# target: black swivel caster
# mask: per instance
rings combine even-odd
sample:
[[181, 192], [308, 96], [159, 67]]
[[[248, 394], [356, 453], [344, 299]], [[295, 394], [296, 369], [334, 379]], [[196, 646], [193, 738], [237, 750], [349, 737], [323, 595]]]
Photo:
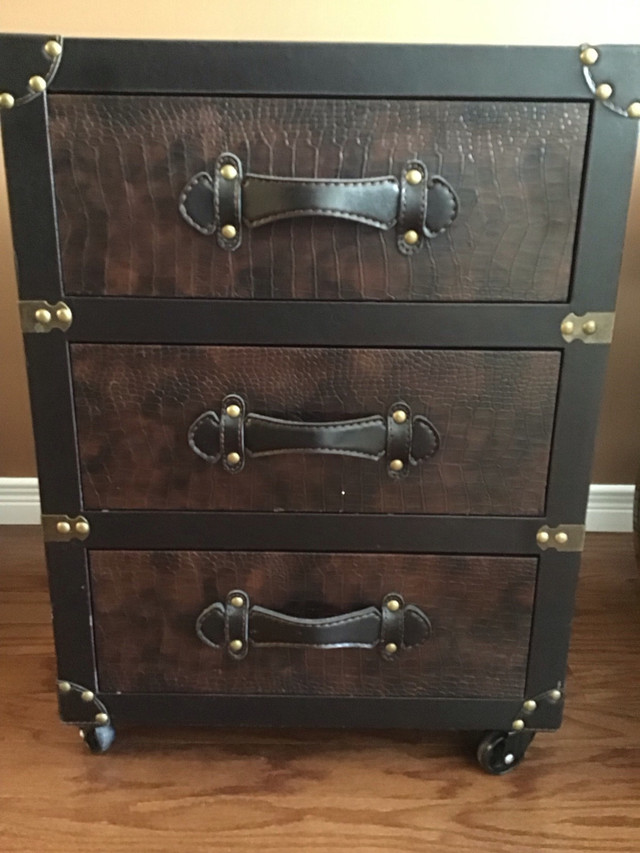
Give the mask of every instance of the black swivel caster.
[[527, 749], [535, 735], [534, 731], [524, 729], [520, 731], [490, 731], [483, 737], [478, 746], [477, 753], [477, 758], [480, 765], [487, 773], [494, 775], [502, 775], [512, 770], [520, 764], [524, 757]]
[[106, 752], [111, 746], [115, 738], [115, 730], [110, 724], [80, 729], [80, 735], [91, 753], [96, 754], [100, 754]]

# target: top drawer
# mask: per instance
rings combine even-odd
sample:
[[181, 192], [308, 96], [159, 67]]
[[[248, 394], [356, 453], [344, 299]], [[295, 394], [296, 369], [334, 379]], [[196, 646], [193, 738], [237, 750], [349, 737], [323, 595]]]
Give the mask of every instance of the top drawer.
[[[307, 98], [54, 95], [49, 96], [51, 141], [65, 291], [70, 294], [257, 299], [451, 301], [562, 301], [567, 300], [590, 104], [584, 103], [489, 101], [361, 100]], [[416, 231], [416, 220], [434, 234], [405, 244], [403, 234]], [[237, 236], [218, 240], [220, 229], [237, 215]], [[408, 171], [425, 167], [429, 179], [416, 184], [406, 180]], [[225, 161], [239, 173], [237, 178], [216, 177]], [[180, 197], [200, 229], [189, 225], [179, 210]], [[183, 189], [197, 174], [204, 173], [184, 202]], [[214, 218], [218, 209], [217, 234], [205, 234]], [[458, 196], [454, 210], [447, 184]], [[256, 176], [289, 180], [256, 180]]]

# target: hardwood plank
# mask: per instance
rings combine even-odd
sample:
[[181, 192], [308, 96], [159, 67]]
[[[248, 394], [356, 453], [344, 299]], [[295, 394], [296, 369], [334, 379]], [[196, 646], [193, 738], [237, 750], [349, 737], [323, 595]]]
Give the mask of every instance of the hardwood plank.
[[271, 853], [294, 851], [372, 853], [393, 847], [401, 851], [521, 853], [635, 853], [640, 847], [640, 681], [637, 677], [640, 642], [639, 584], [630, 534], [594, 534], [588, 537], [570, 657], [565, 724], [558, 733], [537, 736], [523, 765], [506, 778], [489, 777], [480, 771], [473, 756], [476, 738], [470, 735], [405, 732], [132, 729], [122, 732], [108, 755], [92, 756], [81, 746], [74, 728], [65, 728], [56, 720], [55, 673], [43, 553], [37, 528], [0, 528], [0, 685], [0, 846], [4, 853], [52, 853], [94, 850], [105, 852], [237, 851], [254, 848]]

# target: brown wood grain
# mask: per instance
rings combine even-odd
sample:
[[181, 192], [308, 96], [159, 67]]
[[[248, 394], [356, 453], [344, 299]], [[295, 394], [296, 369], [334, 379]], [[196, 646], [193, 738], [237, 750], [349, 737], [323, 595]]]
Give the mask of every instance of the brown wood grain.
[[103, 853], [160, 853], [259, 850], [268, 853], [347, 853], [374, 853], [392, 848], [405, 853], [636, 853], [640, 846], [640, 616], [638, 580], [630, 535], [591, 535], [587, 542], [569, 667], [565, 724], [557, 733], [537, 736], [523, 765], [506, 778], [489, 777], [479, 770], [472, 756], [475, 740], [471, 735], [403, 732], [132, 729], [121, 732], [109, 755], [96, 757], [86, 753], [74, 729], [59, 725], [53, 688], [55, 673], [43, 554], [37, 528], [0, 528], [0, 550], [4, 558], [0, 584], [0, 848], [5, 853], [70, 853], [93, 850]]

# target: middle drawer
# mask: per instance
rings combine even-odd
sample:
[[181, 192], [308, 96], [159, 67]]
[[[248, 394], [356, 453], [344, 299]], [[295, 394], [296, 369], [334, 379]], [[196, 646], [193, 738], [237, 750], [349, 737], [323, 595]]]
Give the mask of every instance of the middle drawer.
[[205, 509], [210, 510], [381, 513], [442, 513], [496, 515], [539, 515], [543, 513], [561, 355], [555, 351], [457, 350], [71, 344], [71, 352], [84, 505], [88, 509]]

